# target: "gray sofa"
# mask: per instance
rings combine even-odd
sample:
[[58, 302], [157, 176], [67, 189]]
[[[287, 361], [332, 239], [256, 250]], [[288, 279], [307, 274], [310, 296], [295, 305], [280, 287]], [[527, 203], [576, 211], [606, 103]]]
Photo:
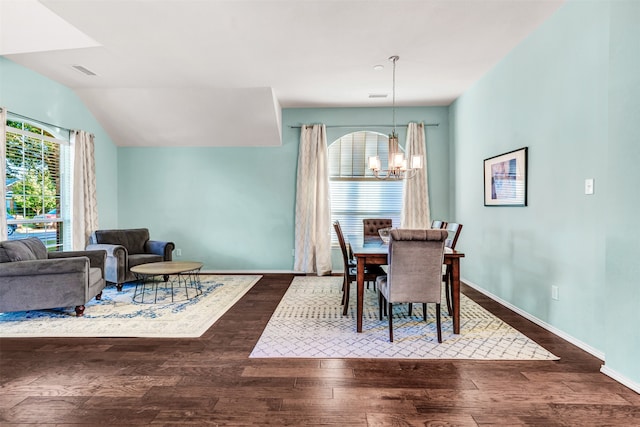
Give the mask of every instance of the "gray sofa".
[[18, 240], [0, 242], [0, 312], [24, 311], [66, 307], [74, 307], [78, 317], [83, 315], [86, 303], [94, 297], [99, 300], [106, 283], [104, 279], [105, 251], [83, 251], [49, 252], [37, 237]]
[[149, 231], [145, 228], [137, 229], [95, 230], [90, 237], [90, 243], [85, 249], [90, 250], [106, 250], [107, 256], [105, 270], [105, 277], [107, 282], [115, 284], [120, 292], [124, 283], [137, 280], [134, 274], [129, 269], [137, 265], [155, 262], [171, 261], [173, 251], [175, 247], [174, 243], [170, 242], [150, 240]]

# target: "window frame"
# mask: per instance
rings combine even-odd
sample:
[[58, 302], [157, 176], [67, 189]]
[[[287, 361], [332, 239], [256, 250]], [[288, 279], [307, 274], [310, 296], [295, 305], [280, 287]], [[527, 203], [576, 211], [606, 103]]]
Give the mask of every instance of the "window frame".
[[[404, 180], [384, 180], [376, 178], [372, 171], [368, 169], [368, 157], [376, 155], [380, 157], [383, 169], [387, 167], [388, 161], [388, 135], [377, 132], [365, 130], [358, 130], [341, 136], [328, 145], [328, 162], [331, 205], [331, 219], [340, 221], [341, 227], [345, 236], [353, 243], [360, 243], [362, 239], [362, 219], [367, 218], [391, 218], [395, 227], [399, 225], [402, 206]], [[333, 247], [338, 246], [337, 237], [332, 233], [331, 242]], [[358, 202], [352, 203], [353, 199]]]
[[[14, 227], [13, 233], [7, 238], [14, 240], [31, 237], [37, 237], [41, 239], [49, 251], [70, 250], [72, 245], [70, 213], [70, 203], [72, 195], [72, 155], [69, 131], [16, 115], [8, 113], [5, 128], [6, 136], [4, 142], [7, 152], [5, 178], [6, 193], [5, 207], [6, 213], [15, 216], [11, 219], [7, 218], [7, 225]], [[25, 180], [33, 171], [42, 184], [42, 190], [35, 198], [41, 198], [42, 213], [30, 207], [25, 199], [35, 197], [25, 191]], [[22, 192], [17, 194], [12, 187], [17, 183], [22, 183]], [[21, 163], [10, 161], [10, 152], [14, 159], [22, 157]], [[23, 202], [17, 202], [16, 198], [23, 198]], [[55, 209], [54, 217], [49, 215]], [[53, 188], [54, 194], [47, 193]], [[16, 203], [21, 206], [16, 211]]]

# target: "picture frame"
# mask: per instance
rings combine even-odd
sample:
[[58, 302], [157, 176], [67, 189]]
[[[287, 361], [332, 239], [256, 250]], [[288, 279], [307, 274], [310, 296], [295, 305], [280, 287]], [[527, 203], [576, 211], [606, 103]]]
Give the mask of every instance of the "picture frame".
[[519, 149], [488, 158], [484, 160], [484, 206], [511, 206], [520, 207], [527, 206], [527, 185], [528, 147], [524, 147]]

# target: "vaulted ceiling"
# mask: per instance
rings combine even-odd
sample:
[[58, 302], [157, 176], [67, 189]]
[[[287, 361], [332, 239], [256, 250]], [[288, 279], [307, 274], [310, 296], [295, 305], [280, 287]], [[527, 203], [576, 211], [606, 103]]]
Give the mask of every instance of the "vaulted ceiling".
[[[73, 89], [119, 146], [280, 146], [281, 107], [369, 107], [392, 106], [392, 55], [399, 55], [396, 72], [396, 106], [441, 106], [450, 104], [557, 10], [564, 0], [239, 0], [119, 0], [0, 0], [0, 55]], [[80, 66], [96, 75], [88, 75], [73, 66]]]

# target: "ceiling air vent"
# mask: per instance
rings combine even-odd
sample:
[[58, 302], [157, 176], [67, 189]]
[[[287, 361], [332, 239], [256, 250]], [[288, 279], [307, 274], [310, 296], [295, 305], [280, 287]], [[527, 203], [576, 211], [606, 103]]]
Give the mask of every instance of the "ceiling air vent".
[[92, 71], [81, 65], [74, 65], [71, 67], [82, 73], [89, 76], [96, 76], [97, 74]]

